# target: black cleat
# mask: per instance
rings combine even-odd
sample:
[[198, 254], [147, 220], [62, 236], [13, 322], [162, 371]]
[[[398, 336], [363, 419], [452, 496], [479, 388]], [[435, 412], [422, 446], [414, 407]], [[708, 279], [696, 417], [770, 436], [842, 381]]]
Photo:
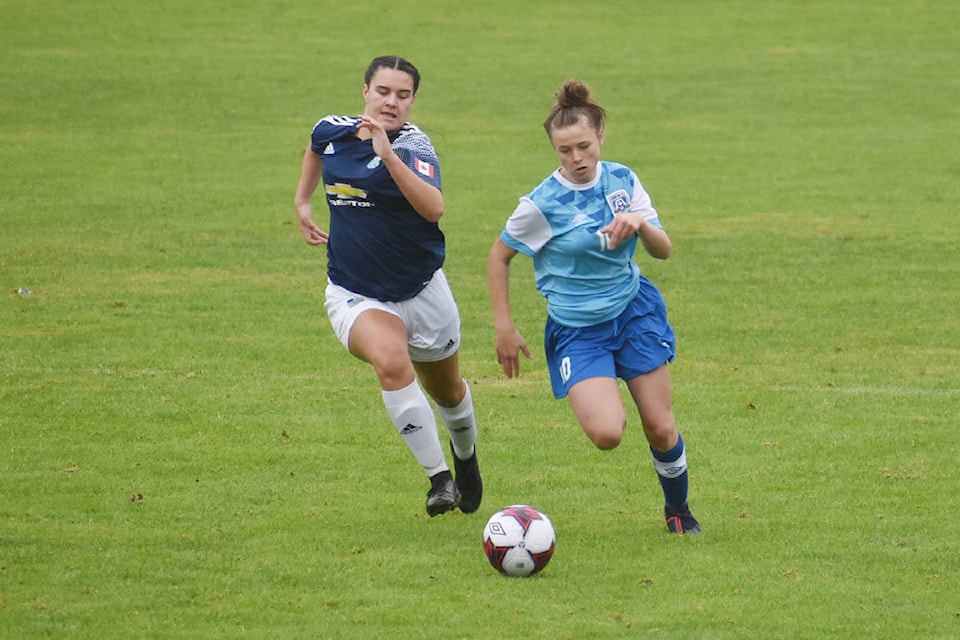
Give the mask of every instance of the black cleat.
[[456, 508], [460, 500], [460, 496], [453, 478], [452, 473], [448, 470], [437, 473], [430, 478], [431, 484], [431, 488], [427, 495], [426, 506], [427, 513], [432, 517], [452, 510]]
[[470, 459], [462, 460], [453, 452], [454, 465], [456, 473], [456, 484], [461, 497], [459, 507], [463, 513], [473, 513], [479, 508], [482, 499], [483, 487], [476, 452], [476, 446]]
[[690, 511], [685, 503], [682, 507], [665, 507], [665, 515], [667, 527], [671, 533], [679, 535], [700, 533], [701, 529], [699, 524]]

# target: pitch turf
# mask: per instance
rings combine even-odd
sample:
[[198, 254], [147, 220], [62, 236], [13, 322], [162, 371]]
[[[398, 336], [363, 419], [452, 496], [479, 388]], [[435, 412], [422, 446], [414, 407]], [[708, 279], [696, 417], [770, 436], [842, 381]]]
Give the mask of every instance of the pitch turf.
[[[0, 2], [0, 612], [0, 638], [770, 638], [951, 638], [960, 635], [956, 546], [960, 280], [958, 84], [960, 6], [948, 1], [660, 2], [307, 3], [289, 2]], [[464, 317], [463, 363], [477, 403], [486, 496], [478, 513], [428, 518], [422, 506], [427, 484], [384, 416], [373, 374], [338, 346], [322, 311], [323, 255], [299, 238], [292, 205], [302, 152], [314, 121], [329, 113], [355, 113], [366, 62], [384, 52], [406, 55], [424, 72], [413, 120], [429, 132], [442, 157], [450, 276]], [[649, 190], [676, 247], [669, 262], [639, 261], [666, 296], [680, 348], [673, 372], [676, 414], [688, 446], [693, 508], [705, 532], [680, 539], [666, 535], [659, 491], [635, 415], [619, 450], [596, 452], [549, 391], [540, 342], [544, 311], [527, 262], [515, 260], [513, 299], [519, 325], [538, 356], [515, 382], [497, 372], [484, 272], [487, 250], [516, 201], [556, 166], [541, 127], [557, 85], [570, 76], [589, 82], [611, 115], [604, 157], [633, 166]], [[493, 571], [482, 553], [481, 528], [494, 510], [521, 501], [549, 512], [559, 539], [550, 565], [533, 579], [507, 579]]]

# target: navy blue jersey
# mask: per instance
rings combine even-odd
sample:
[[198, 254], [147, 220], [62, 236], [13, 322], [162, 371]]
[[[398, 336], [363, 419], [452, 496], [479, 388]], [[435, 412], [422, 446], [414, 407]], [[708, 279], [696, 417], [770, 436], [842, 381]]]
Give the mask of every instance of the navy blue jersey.
[[[311, 148], [323, 161], [322, 177], [330, 212], [328, 251], [328, 276], [332, 282], [358, 294], [386, 301], [402, 301], [413, 297], [425, 287], [435, 271], [443, 265], [445, 254], [444, 237], [437, 223], [426, 221], [408, 202], [373, 149], [372, 140], [358, 140], [356, 133], [360, 118], [327, 115], [313, 128]], [[436, 152], [426, 134], [413, 124], [407, 122], [397, 133], [390, 136], [393, 150], [401, 160], [426, 182], [440, 188], [440, 170]]]

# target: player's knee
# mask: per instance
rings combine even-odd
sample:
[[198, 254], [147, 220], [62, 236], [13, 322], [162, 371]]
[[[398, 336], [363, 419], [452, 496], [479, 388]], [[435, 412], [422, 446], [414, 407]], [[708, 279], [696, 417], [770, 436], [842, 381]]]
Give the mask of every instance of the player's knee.
[[620, 444], [621, 437], [611, 436], [604, 434], [606, 435], [599, 436], [592, 438], [594, 445], [601, 450], [611, 450], [615, 448]]
[[378, 358], [372, 359], [370, 363], [374, 368], [383, 388], [398, 388], [397, 385], [405, 386], [414, 379], [414, 370], [412, 364], [409, 359], [405, 354], [396, 354], [396, 357], [389, 357], [385, 354], [381, 354]]
[[616, 428], [612, 428], [588, 430], [587, 434], [594, 446], [601, 450], [611, 450], [617, 447], [622, 442], [623, 426]]
[[672, 448], [676, 444], [678, 436], [675, 424], [671, 422], [657, 427], [644, 425], [645, 434], [649, 444], [654, 450], [661, 451], [666, 451]]
[[425, 384], [425, 390], [438, 405], [449, 408], [459, 406], [466, 396], [467, 390], [466, 383], [458, 376], [448, 380], [443, 380], [440, 385], [433, 381], [430, 385]]

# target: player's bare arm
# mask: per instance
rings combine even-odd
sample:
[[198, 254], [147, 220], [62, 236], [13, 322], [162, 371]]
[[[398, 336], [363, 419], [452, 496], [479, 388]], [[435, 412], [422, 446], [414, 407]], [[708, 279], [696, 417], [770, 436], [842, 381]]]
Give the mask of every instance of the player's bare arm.
[[496, 348], [497, 360], [508, 378], [519, 376], [520, 370], [519, 354], [522, 352], [528, 360], [532, 359], [532, 355], [523, 337], [517, 330], [513, 322], [509, 299], [509, 263], [518, 252], [506, 246], [498, 237], [491, 249], [488, 261], [488, 285], [493, 311], [496, 336]]
[[317, 187], [321, 183], [323, 163], [322, 159], [308, 148], [304, 155], [301, 174], [295, 198], [295, 207], [300, 228], [307, 243], [311, 245], [327, 244], [328, 234], [315, 225], [312, 219], [312, 213], [311, 198]]
[[374, 152], [379, 156], [396, 184], [408, 201], [421, 216], [431, 222], [438, 222], [444, 212], [444, 203], [442, 193], [439, 189], [419, 178], [394, 152], [384, 127], [379, 121], [366, 115], [360, 115], [361, 122], [358, 126], [358, 133], [362, 136], [368, 135], [372, 138]]
[[672, 243], [667, 233], [662, 229], [651, 224], [644, 220], [638, 229], [637, 233], [647, 253], [652, 257], [663, 260], [668, 259], [672, 252]]

